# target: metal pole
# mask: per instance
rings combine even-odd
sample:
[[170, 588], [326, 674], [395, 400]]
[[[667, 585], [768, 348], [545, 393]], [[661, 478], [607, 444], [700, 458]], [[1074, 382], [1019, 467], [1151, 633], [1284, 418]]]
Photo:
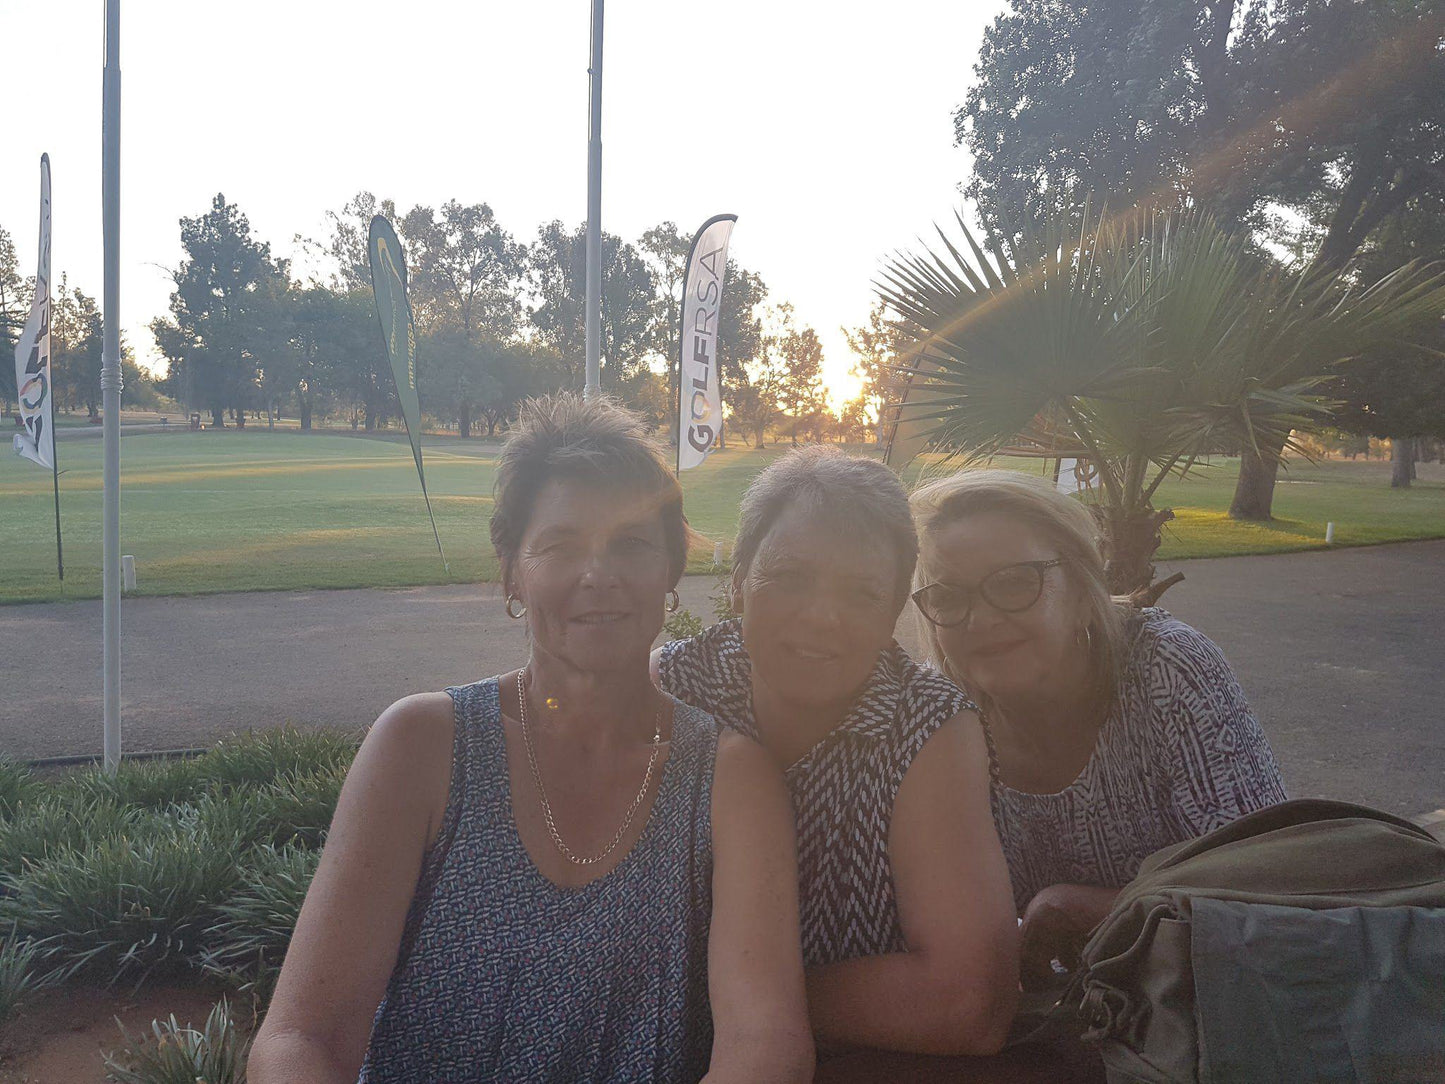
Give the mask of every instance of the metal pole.
[[591, 43], [591, 62], [589, 73], [588, 207], [586, 229], [586, 287], [585, 310], [586, 373], [585, 397], [590, 399], [600, 394], [601, 244], [601, 108], [603, 41], [603, 0], [592, 0]]
[[121, 74], [119, 64], [120, 0], [105, 0], [106, 19], [103, 88], [102, 183], [103, 211], [103, 366], [101, 375], [104, 455], [103, 496], [103, 598], [104, 684], [103, 717], [104, 761], [106, 772], [115, 773], [121, 758], [120, 655], [119, 437], [121, 390], [119, 307], [119, 186]]

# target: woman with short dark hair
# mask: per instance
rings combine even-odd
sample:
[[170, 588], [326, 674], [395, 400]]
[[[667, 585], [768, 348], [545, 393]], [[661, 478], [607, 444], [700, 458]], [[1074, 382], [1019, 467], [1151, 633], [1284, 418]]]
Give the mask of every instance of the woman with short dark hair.
[[808, 446], [785, 454], [759, 474], [742, 500], [729, 593], [739, 617], [659, 650], [655, 667], [663, 689], [714, 714], [724, 727], [757, 738], [784, 770], [797, 823], [802, 938], [812, 1025], [820, 1042], [833, 1047], [866, 1047], [934, 1054], [980, 1054], [1000, 1048], [1017, 996], [1016, 932], [1002, 853], [988, 813], [986, 748], [977, 717], [965, 694], [935, 671], [916, 665], [892, 639], [906, 597], [918, 547], [905, 492], [897, 477], [879, 461]]
[[755, 742], [717, 731], [707, 714], [660, 694], [649, 679], [648, 654], [685, 563], [687, 535], [677, 480], [633, 413], [609, 401], [560, 396], [527, 404], [500, 457], [491, 527], [510, 617], [526, 621], [532, 657], [518, 672], [398, 701], [376, 721], [352, 768], [250, 1064], [252, 1082], [425, 1082], [445, 1080], [570, 1081], [806, 1081], [812, 1068], [798, 936], [791, 815], [779, 774]]

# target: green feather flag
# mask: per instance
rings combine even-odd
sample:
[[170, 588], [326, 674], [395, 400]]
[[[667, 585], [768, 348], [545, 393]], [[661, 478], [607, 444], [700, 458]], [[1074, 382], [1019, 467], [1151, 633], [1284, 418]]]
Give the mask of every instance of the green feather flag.
[[403, 250], [392, 225], [384, 216], [376, 215], [370, 222], [368, 252], [375, 303], [396, 389], [438, 550], [448, 575], [449, 569], [439, 538], [426, 487], [420, 438], [420, 411], [416, 380], [416, 335], [412, 312], [407, 295], [407, 274]]

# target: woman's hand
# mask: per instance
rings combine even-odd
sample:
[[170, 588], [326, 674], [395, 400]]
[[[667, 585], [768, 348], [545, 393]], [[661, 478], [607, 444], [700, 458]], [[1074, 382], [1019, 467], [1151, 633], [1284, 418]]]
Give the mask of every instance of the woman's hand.
[[1071, 884], [1055, 884], [1042, 889], [1032, 898], [1025, 911], [1020, 931], [1022, 941], [1020, 970], [1023, 988], [1030, 989], [1046, 985], [1054, 976], [1052, 961], [1057, 960], [1071, 972], [1077, 969], [1081, 952], [1091, 933], [1111, 909], [1120, 889]]

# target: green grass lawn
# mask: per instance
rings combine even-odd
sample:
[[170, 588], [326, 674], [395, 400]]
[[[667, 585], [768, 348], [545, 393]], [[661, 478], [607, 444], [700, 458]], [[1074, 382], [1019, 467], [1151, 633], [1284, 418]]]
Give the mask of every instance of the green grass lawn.
[[[410, 585], [483, 580], [496, 575], [487, 534], [497, 444], [428, 436], [427, 478], [451, 577], [438, 560], [405, 438], [247, 431], [127, 435], [122, 442], [122, 551], [136, 557], [139, 594]], [[1322, 546], [1327, 519], [1336, 522], [1335, 544], [1365, 544], [1445, 535], [1445, 468], [1422, 464], [1419, 483], [1407, 492], [1388, 488], [1388, 462], [1297, 464], [1284, 475], [1275, 499], [1276, 521], [1268, 525], [1236, 524], [1225, 515], [1237, 470], [1236, 460], [1220, 460], [1162, 488], [1158, 505], [1176, 509], [1160, 557], [1172, 558], [1286, 551]], [[50, 474], [18, 457], [0, 455], [0, 602], [97, 597], [101, 587], [101, 440], [61, 441], [61, 489], [67, 575], [63, 594], [56, 582]], [[688, 519], [708, 539], [731, 542], [739, 496], [750, 479], [783, 448], [743, 449], [716, 454], [701, 468], [684, 475]], [[711, 568], [711, 546], [701, 546], [693, 554], [693, 571]], [[1040, 462], [1020, 460], [1003, 465], [1039, 472]]]

